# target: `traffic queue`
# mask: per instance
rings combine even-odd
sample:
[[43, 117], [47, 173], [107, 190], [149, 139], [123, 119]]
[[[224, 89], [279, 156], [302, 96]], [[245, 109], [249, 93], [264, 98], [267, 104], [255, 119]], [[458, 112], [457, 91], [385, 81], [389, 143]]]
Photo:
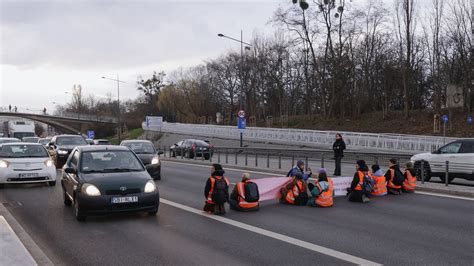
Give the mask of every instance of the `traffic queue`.
[[[416, 176], [411, 162], [406, 163], [404, 172], [402, 172], [396, 159], [389, 159], [389, 168], [385, 174], [377, 164], [372, 165], [370, 170], [364, 160], [358, 160], [356, 164], [356, 170], [350, 187], [346, 189], [348, 201], [365, 203], [370, 202], [371, 198], [385, 196], [389, 194], [398, 195], [405, 193], [413, 193], [416, 188]], [[248, 173], [243, 173], [241, 181], [237, 183], [229, 197], [229, 179], [225, 176], [225, 172], [220, 164], [213, 164], [211, 168], [211, 175], [207, 180], [204, 192], [205, 200], [204, 211], [218, 215], [225, 215], [225, 203], [229, 203], [230, 209], [238, 211], [256, 211], [260, 209], [259, 196], [259, 190], [257, 184], [251, 180]], [[334, 206], [334, 184], [333, 179], [328, 177], [326, 169], [319, 169], [317, 177], [310, 181], [313, 172], [304, 173], [304, 161], [299, 161], [286, 175], [292, 179], [279, 190], [278, 199], [281, 204], [302, 205], [325, 208]]]

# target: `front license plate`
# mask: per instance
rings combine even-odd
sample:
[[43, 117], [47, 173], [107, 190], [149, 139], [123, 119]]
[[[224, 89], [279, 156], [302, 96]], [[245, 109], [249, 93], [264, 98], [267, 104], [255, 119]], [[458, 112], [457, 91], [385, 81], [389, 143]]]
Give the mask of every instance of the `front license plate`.
[[21, 178], [27, 178], [34, 177], [38, 177], [38, 173], [20, 173], [19, 176]]
[[112, 204], [129, 203], [138, 202], [138, 196], [131, 196], [129, 197], [113, 197], [112, 200]]

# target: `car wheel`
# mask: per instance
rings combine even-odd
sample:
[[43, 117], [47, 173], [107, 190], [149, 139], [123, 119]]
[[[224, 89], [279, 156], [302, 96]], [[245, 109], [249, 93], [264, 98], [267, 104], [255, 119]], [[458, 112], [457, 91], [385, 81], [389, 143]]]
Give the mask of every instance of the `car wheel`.
[[[451, 183], [454, 179], [456, 177], [448, 177], [448, 183]], [[440, 178], [443, 184], [444, 183], [446, 182], [446, 178], [444, 177], [440, 177]]]
[[175, 159], [176, 155], [176, 154], [174, 150], [172, 152], [172, 157], [174, 157]]
[[56, 181], [48, 181], [48, 186], [55, 186], [56, 185]]
[[205, 160], [209, 160], [210, 159], [210, 155], [204, 155]]
[[193, 159], [195, 156], [195, 154], [190, 151], [188, 151], [187, 154], [189, 156], [186, 156], [190, 159]]
[[148, 213], [149, 216], [156, 216], [158, 211], [158, 207], [157, 209], [149, 212]]
[[86, 216], [83, 215], [81, 211], [81, 209], [79, 205], [79, 203], [76, 198], [74, 201], [74, 206], [75, 216], [78, 221], [82, 222], [86, 220]]
[[[431, 169], [429, 163], [425, 161], [424, 164], [424, 173], [423, 171], [424, 177], [424, 181], [430, 181], [431, 177]], [[418, 181], [421, 181], [421, 161], [417, 161], [416, 163], [415, 161], [414, 167], [415, 173]]]
[[71, 199], [67, 195], [65, 191], [63, 191], [63, 199], [64, 205], [69, 207], [70, 205], [71, 207], [72, 203]]

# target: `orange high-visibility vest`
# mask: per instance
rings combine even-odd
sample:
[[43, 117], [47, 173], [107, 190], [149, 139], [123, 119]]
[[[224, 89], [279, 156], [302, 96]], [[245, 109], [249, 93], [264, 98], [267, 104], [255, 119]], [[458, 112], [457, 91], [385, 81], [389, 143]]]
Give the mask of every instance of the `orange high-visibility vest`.
[[393, 180], [395, 176], [395, 171], [394, 169], [390, 169], [390, 179], [387, 185], [387, 187], [395, 189], [401, 189], [401, 186], [398, 186], [393, 183]]
[[216, 204], [212, 201], [212, 197], [214, 190], [215, 183], [216, 179], [219, 179], [224, 178], [224, 179], [228, 186], [229, 186], [230, 182], [229, 181], [226, 177], [218, 176], [214, 177], [212, 176], [210, 177], [211, 183], [211, 187], [209, 191], [207, 199], [207, 203], [214, 204]]
[[387, 184], [385, 176], [375, 176], [375, 175], [371, 173], [371, 177], [374, 179], [375, 183], [373, 191], [371, 193], [372, 195], [377, 196], [383, 196], [387, 195]]
[[328, 178], [329, 187], [327, 191], [322, 192], [317, 198], [316, 200], [316, 204], [322, 207], [329, 207], [333, 206], [333, 200], [334, 184], [332, 180], [333, 179]]
[[416, 187], [416, 177], [414, 176], [412, 176], [411, 172], [408, 170], [406, 170], [406, 178], [403, 183], [403, 188], [407, 191], [414, 191]]
[[301, 190], [303, 193], [303, 181], [299, 180], [296, 180], [296, 185], [294, 185], [292, 189], [287, 192], [286, 197], [286, 201], [291, 204], [295, 204], [295, 198], [299, 196]]
[[251, 182], [248, 180], [244, 182], [240, 182], [236, 184], [237, 192], [238, 192], [239, 200], [238, 205], [242, 208], [254, 208], [260, 205], [259, 204], [258, 202], [252, 202], [250, 203], [245, 201], [245, 183]]
[[358, 171], [359, 177], [359, 182], [355, 188], [355, 190], [361, 191], [362, 189], [365, 175], [364, 172], [360, 171]]

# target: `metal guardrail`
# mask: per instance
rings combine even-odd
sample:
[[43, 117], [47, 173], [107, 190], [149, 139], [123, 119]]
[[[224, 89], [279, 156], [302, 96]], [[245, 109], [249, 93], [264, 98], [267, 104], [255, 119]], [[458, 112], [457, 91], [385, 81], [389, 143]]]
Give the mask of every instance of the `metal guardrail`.
[[[259, 141], [284, 144], [294, 144], [303, 145], [311, 147], [325, 145], [329, 147], [333, 144], [336, 133], [341, 133], [347, 146], [360, 149], [370, 149], [387, 152], [392, 151], [403, 153], [409, 153], [430, 152], [439, 148], [444, 144], [457, 140], [454, 138], [447, 138], [432, 136], [410, 135], [384, 134], [326, 131], [291, 129], [266, 128], [252, 127], [248, 127], [244, 132], [244, 139], [254, 141]], [[236, 127], [226, 126], [191, 124], [169, 123], [164, 123], [161, 132], [184, 134], [208, 137], [217, 137], [233, 139], [238, 139], [240, 132]]]
[[49, 115], [51, 116], [55, 116], [65, 118], [69, 118], [81, 120], [91, 121], [104, 122], [117, 123], [117, 118], [95, 115], [89, 115], [77, 113], [66, 112], [62, 112], [60, 113], [56, 113], [53, 115]]
[[[283, 170], [282, 162], [285, 162], [287, 167], [289, 162], [291, 162], [290, 166], [294, 166], [297, 160], [303, 160], [307, 171], [311, 163], [314, 167], [316, 163], [320, 168], [325, 168], [325, 164], [329, 161], [334, 164], [334, 155], [332, 150], [324, 149], [293, 149], [273, 148], [225, 147], [222, 146], [213, 148], [213, 154], [208, 157], [210, 162], [230, 164], [271, 169], [270, 164], [277, 165], [276, 169]], [[410, 160], [412, 156], [404, 153], [384, 153], [364, 152], [346, 151], [341, 161], [343, 163], [348, 163], [355, 164], [357, 160], [365, 160], [367, 165], [378, 164], [387, 166], [389, 159], [396, 159], [402, 165]], [[443, 169], [433, 169], [440, 173], [444, 173], [440, 178], [445, 182], [446, 186], [454, 178], [453, 174], [465, 171], [467, 169], [474, 169], [474, 164], [458, 163], [446, 161], [443, 165]], [[418, 178], [423, 184], [427, 179], [426, 162], [422, 161], [415, 164], [415, 169]], [[191, 159], [188, 155], [181, 154], [177, 157], [183, 159], [204, 160], [209, 153], [208, 151], [197, 151]], [[158, 150], [163, 151], [164, 157], [172, 157], [171, 150], [166, 146], [157, 146]]]

